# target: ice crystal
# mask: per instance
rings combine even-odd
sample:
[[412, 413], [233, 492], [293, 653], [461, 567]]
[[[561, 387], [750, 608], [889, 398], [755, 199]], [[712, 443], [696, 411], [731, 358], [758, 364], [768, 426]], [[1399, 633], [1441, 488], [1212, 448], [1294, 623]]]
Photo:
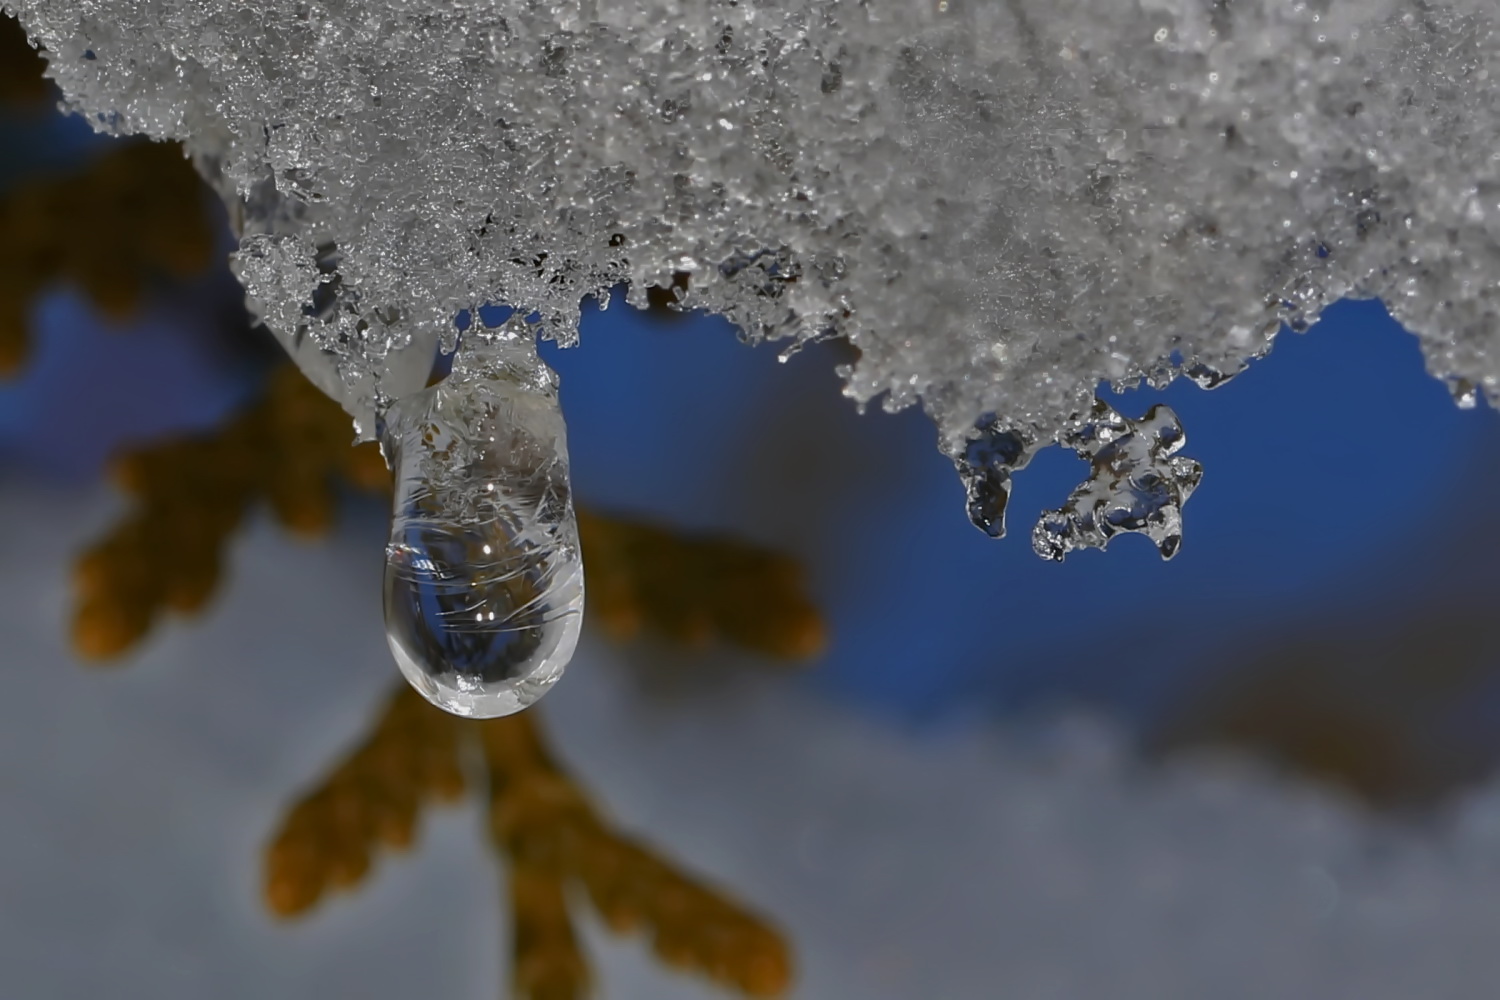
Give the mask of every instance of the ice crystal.
[[1096, 385], [1189, 376], [1210, 385], [1265, 351], [1282, 322], [1302, 330], [1329, 301], [1376, 295], [1420, 338], [1433, 373], [1488, 392], [1500, 385], [1500, 355], [1493, 350], [1500, 164], [1492, 150], [1500, 56], [1493, 5], [1479, 0], [893, 0], [630, 0], [626, 2], [498, 0], [271, 0], [250, 10], [221, 0], [5, 0], [43, 46], [67, 102], [105, 130], [180, 139], [233, 206], [244, 238], [235, 263], [253, 305], [305, 368], [371, 432], [378, 408], [421, 387], [433, 345], [451, 346], [454, 315], [484, 302], [507, 302], [565, 344], [575, 339], [580, 300], [624, 281], [638, 306], [651, 286], [675, 286], [684, 305], [724, 314], [754, 338], [848, 337], [861, 355], [846, 373], [848, 395], [895, 409], [920, 402], [938, 423], [941, 446], [960, 463], [977, 522], [998, 534], [1012, 462], [990, 445], [1052, 442], [1088, 412]]
[[1173, 410], [1163, 405], [1154, 406], [1137, 422], [1123, 416], [1107, 404], [1097, 399], [1087, 421], [1065, 435], [1062, 441], [1091, 463], [1092, 476], [1075, 490], [1061, 510], [1045, 512], [1033, 531], [1033, 547], [1040, 556], [1060, 562], [1070, 550], [1081, 547], [1105, 548], [1112, 536], [1124, 532], [1144, 533], [1155, 543], [1164, 559], [1176, 554], [1182, 539], [1181, 508], [1201, 480], [1202, 471], [1199, 462], [1176, 454], [1185, 442], [1184, 432]]

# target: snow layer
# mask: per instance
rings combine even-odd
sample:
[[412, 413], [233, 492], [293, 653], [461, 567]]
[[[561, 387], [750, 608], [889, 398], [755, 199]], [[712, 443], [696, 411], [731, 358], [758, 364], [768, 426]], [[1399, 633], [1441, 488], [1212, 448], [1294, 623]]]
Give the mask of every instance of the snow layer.
[[[419, 385], [428, 351], [461, 309], [496, 301], [539, 313], [544, 334], [572, 341], [581, 298], [628, 279], [638, 305], [648, 285], [688, 275], [686, 303], [729, 315], [752, 337], [849, 337], [862, 355], [848, 373], [848, 394], [898, 408], [920, 401], [938, 422], [944, 449], [959, 457], [978, 419], [1049, 441], [1086, 413], [1095, 384], [1187, 374], [1212, 385], [1264, 350], [1283, 320], [1298, 328], [1340, 296], [1379, 296], [1423, 342], [1430, 368], [1463, 395], [1500, 385], [1500, 357], [1493, 348], [1500, 157], [1494, 150], [1500, 65], [1492, 3], [1475, 0], [640, 0], [602, 4], [592, 0], [269, 0], [249, 8], [222, 0], [5, 0], [42, 45], [69, 104], [106, 130], [179, 138], [239, 209], [245, 238], [236, 265], [257, 310], [357, 413]], [[392, 353], [417, 338], [406, 372]]]

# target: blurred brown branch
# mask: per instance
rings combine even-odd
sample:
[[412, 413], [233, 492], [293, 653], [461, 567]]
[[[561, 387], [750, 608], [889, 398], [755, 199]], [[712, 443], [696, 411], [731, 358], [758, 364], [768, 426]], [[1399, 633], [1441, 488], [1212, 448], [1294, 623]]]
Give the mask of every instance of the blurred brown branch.
[[265, 902], [277, 916], [290, 917], [310, 909], [328, 890], [352, 887], [366, 877], [376, 848], [404, 849], [414, 842], [420, 811], [430, 800], [449, 801], [461, 795], [465, 787], [458, 757], [457, 729], [404, 686], [387, 702], [371, 734], [321, 785], [292, 809], [266, 855]]
[[0, 377], [16, 372], [27, 354], [27, 315], [39, 293], [61, 282], [79, 286], [102, 313], [118, 321], [131, 316], [154, 279], [184, 279], [204, 271], [213, 259], [214, 235], [201, 182], [178, 144], [121, 140], [109, 151], [92, 159], [80, 172], [61, 177], [46, 175], [21, 181], [0, 195]]
[[589, 994], [590, 975], [587, 961], [578, 942], [567, 907], [566, 888], [561, 877], [554, 873], [512, 861], [508, 874], [513, 928], [512, 955], [512, 994], [519, 1000], [576, 1000]]
[[738, 905], [689, 878], [646, 849], [613, 831], [594, 811], [584, 793], [551, 757], [537, 729], [535, 712], [478, 723], [489, 779], [491, 837], [516, 865], [579, 881], [608, 926], [618, 934], [642, 927], [652, 934], [655, 953], [669, 965], [699, 972], [752, 996], [774, 996], [784, 991], [790, 980], [790, 958], [779, 935]]
[[681, 535], [646, 523], [612, 519], [580, 511], [579, 528], [585, 560], [591, 617], [616, 639], [629, 639], [646, 627], [682, 644], [701, 645], [716, 637], [750, 650], [778, 658], [805, 659], [820, 653], [825, 641], [822, 618], [805, 593], [801, 565], [788, 556], [726, 537]]
[[584, 790], [555, 762], [538, 728], [538, 711], [476, 723], [444, 715], [402, 684], [368, 738], [314, 790], [291, 809], [266, 854], [266, 904], [280, 917], [304, 913], [330, 889], [355, 886], [366, 876], [375, 846], [409, 844], [423, 802], [448, 796], [461, 787], [455, 766], [466, 743], [477, 743], [485, 774], [492, 845], [508, 861], [514, 933], [513, 992], [520, 1000], [576, 1000], [588, 993], [588, 970], [568, 911], [567, 886], [578, 885], [614, 932], [646, 929], [659, 958], [673, 967], [693, 970], [746, 995], [765, 998], [783, 993], [791, 981], [791, 960], [785, 940], [760, 918], [612, 828], [595, 810]]
[[135, 500], [134, 510], [78, 559], [75, 576], [76, 603], [72, 641], [80, 654], [98, 661], [121, 655], [145, 637], [164, 609], [190, 614], [203, 607], [219, 584], [223, 551], [252, 502], [265, 498], [284, 527], [305, 534], [319, 534], [332, 523], [337, 483], [343, 482], [367, 489], [385, 488], [389, 477], [374, 446], [349, 447], [350, 426], [343, 412], [287, 363], [272, 372], [265, 397], [214, 432], [143, 448], [125, 455], [115, 464], [116, 479]]

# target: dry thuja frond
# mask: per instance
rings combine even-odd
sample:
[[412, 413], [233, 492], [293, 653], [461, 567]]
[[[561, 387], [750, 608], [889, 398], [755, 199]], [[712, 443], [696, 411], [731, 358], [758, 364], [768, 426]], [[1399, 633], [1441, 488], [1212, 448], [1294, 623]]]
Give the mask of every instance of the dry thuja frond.
[[202, 183], [178, 144], [128, 140], [95, 158], [80, 172], [60, 178], [48, 175], [21, 181], [0, 196], [0, 377], [17, 371], [27, 355], [26, 321], [31, 304], [40, 293], [61, 282], [80, 287], [102, 314], [119, 321], [132, 315], [153, 280], [188, 278], [205, 270], [213, 259], [214, 236]]
[[585, 792], [555, 761], [538, 729], [538, 710], [482, 722], [457, 719], [433, 708], [403, 684], [364, 743], [316, 789], [291, 809], [266, 854], [266, 902], [273, 913], [284, 918], [305, 912], [331, 889], [355, 886], [367, 875], [376, 845], [408, 845], [424, 802], [453, 795], [460, 787], [457, 766], [466, 744], [478, 743], [477, 761], [485, 770], [490, 840], [508, 866], [513, 935], [512, 991], [517, 1000], [581, 1000], [589, 991], [589, 971], [570, 913], [569, 902], [587, 898], [615, 933], [641, 930], [650, 933], [655, 953], [673, 968], [693, 970], [747, 996], [768, 997], [784, 993], [792, 978], [789, 948], [781, 936], [760, 918], [611, 827], [594, 808]]
[[270, 379], [266, 395], [258, 407], [271, 445], [266, 457], [265, 493], [279, 522], [288, 529], [308, 537], [323, 536], [333, 525], [338, 484], [346, 484], [364, 492], [384, 492], [390, 489], [392, 479], [377, 446], [371, 442], [351, 448], [351, 424], [344, 411], [304, 377], [292, 364], [279, 365]]
[[579, 1000], [590, 993], [590, 974], [587, 961], [577, 939], [569, 911], [566, 886], [561, 875], [546, 868], [518, 862], [513, 859], [507, 872], [512, 921], [512, 995], [519, 1000]]
[[72, 638], [77, 651], [91, 660], [119, 656], [146, 635], [158, 615], [167, 609], [190, 614], [203, 606], [219, 582], [221, 550], [238, 524], [254, 489], [256, 470], [252, 458], [261, 448], [259, 423], [246, 414], [213, 436], [177, 442], [131, 454], [116, 465], [116, 478], [136, 500], [136, 509], [80, 557], [75, 566], [76, 600]]
[[37, 110], [45, 108], [52, 96], [51, 86], [44, 76], [45, 61], [38, 50], [31, 45], [24, 30], [15, 18], [0, 16], [0, 106], [23, 110]]
[[646, 627], [680, 643], [701, 644], [718, 637], [745, 648], [779, 658], [799, 659], [815, 656], [826, 641], [822, 619], [805, 592], [800, 564], [789, 556], [726, 537], [684, 535], [648, 524], [579, 512], [579, 525], [592, 619], [617, 639], [630, 638]]
[[389, 483], [383, 462], [374, 446], [349, 447], [349, 418], [288, 363], [272, 372], [264, 398], [213, 432], [130, 451], [115, 464], [116, 479], [136, 503], [125, 519], [80, 557], [75, 573], [77, 601], [73, 626], [74, 648], [88, 659], [103, 660], [121, 655], [143, 639], [164, 610], [193, 613], [204, 605], [219, 583], [223, 551], [252, 503], [266, 498], [282, 525], [307, 535], [323, 531], [331, 522], [337, 482], [378, 489]]
[[404, 684], [385, 705], [372, 734], [311, 793], [293, 807], [266, 853], [264, 890], [267, 907], [279, 917], [292, 917], [309, 909], [329, 891], [356, 886], [369, 870], [372, 855], [379, 847], [402, 849], [412, 845], [421, 809], [430, 801], [454, 800], [462, 793], [464, 785], [458, 754], [458, 732], [446, 716], [432, 709]]
[[681, 872], [649, 850], [614, 831], [600, 818], [581, 789], [551, 758], [537, 729], [535, 712], [477, 723], [489, 775], [491, 836], [515, 866], [580, 882], [607, 925], [618, 933], [641, 929], [651, 934], [656, 955], [671, 966], [695, 971], [751, 996], [775, 996], [785, 991], [791, 976], [790, 957], [782, 937], [752, 913]]

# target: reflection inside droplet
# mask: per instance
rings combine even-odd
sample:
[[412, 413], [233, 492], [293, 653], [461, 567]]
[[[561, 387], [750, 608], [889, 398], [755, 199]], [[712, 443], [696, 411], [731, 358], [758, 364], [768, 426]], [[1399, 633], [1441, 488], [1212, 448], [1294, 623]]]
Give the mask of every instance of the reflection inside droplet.
[[457, 363], [449, 380], [398, 402], [387, 411], [382, 441], [397, 473], [397, 492], [386, 558], [384, 601], [388, 643], [399, 666], [413, 686], [438, 707], [465, 716], [491, 717], [513, 713], [538, 700], [561, 675], [576, 646], [583, 607], [582, 571], [569, 489], [565, 435], [553, 377], [525, 346], [481, 349]]

